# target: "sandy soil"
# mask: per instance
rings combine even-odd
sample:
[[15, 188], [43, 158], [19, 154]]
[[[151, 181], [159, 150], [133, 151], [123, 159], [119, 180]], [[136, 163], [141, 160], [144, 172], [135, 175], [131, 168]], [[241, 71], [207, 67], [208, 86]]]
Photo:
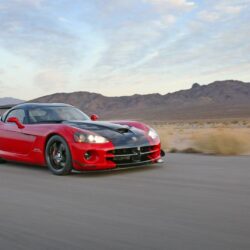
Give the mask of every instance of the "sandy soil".
[[224, 120], [220, 121], [200, 121], [178, 122], [155, 122], [151, 124], [158, 132], [161, 138], [163, 147], [168, 151], [177, 152], [183, 151], [186, 152], [198, 151], [202, 153], [228, 155], [250, 155], [250, 120]]

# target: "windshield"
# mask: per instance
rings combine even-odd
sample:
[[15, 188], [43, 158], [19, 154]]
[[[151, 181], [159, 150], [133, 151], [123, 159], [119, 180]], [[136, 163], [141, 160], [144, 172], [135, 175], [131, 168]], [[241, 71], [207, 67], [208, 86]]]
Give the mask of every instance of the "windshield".
[[57, 123], [65, 121], [71, 121], [76, 120], [80, 121], [91, 120], [88, 116], [78, 109], [73, 107], [63, 106], [46, 106], [44, 107], [39, 107], [33, 108], [28, 110], [29, 119], [31, 124], [38, 123]]

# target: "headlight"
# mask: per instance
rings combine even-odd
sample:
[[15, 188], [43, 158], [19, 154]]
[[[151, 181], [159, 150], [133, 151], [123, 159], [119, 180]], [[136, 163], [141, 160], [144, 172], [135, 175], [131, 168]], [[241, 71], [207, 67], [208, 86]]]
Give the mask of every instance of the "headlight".
[[148, 130], [148, 135], [153, 139], [157, 139], [159, 137], [157, 133], [154, 129], [150, 128], [149, 132]]
[[77, 132], [74, 134], [74, 138], [75, 142], [82, 143], [98, 143], [96, 144], [101, 143], [99, 144], [104, 143], [108, 142], [109, 141], [105, 138], [101, 136], [92, 134], [88, 134]]

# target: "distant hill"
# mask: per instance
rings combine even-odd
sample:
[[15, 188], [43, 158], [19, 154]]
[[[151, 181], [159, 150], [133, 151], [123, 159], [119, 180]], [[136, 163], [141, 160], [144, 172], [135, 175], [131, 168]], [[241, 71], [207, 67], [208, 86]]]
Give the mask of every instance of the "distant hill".
[[17, 99], [10, 97], [3, 97], [5, 98], [0, 98], [0, 106], [10, 105], [14, 105], [24, 102], [23, 100]]
[[250, 83], [245, 83], [240, 81], [229, 80], [225, 81], [217, 81], [207, 85], [200, 85], [196, 83], [189, 89], [163, 95], [157, 94], [139, 95], [115, 97], [107, 97], [100, 94], [85, 92], [63, 93], [59, 93], [42, 97], [31, 101], [33, 102], [61, 102], [71, 104], [81, 109], [85, 112], [89, 114], [95, 113], [99, 114], [102, 119], [129, 119], [162, 121], [167, 120], [205, 119], [216, 118], [225, 118], [250, 117]]

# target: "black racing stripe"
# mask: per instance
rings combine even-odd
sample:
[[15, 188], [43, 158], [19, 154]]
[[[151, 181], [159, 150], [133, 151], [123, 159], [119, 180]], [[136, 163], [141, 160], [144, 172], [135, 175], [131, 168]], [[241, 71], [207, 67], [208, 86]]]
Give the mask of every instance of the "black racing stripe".
[[105, 122], [70, 122], [69, 125], [92, 132], [96, 133], [106, 138], [113, 143], [114, 147], [137, 147], [145, 145], [150, 145], [150, 143], [146, 136], [144, 131], [141, 130], [134, 127], [129, 127], [125, 125], [122, 125]]

